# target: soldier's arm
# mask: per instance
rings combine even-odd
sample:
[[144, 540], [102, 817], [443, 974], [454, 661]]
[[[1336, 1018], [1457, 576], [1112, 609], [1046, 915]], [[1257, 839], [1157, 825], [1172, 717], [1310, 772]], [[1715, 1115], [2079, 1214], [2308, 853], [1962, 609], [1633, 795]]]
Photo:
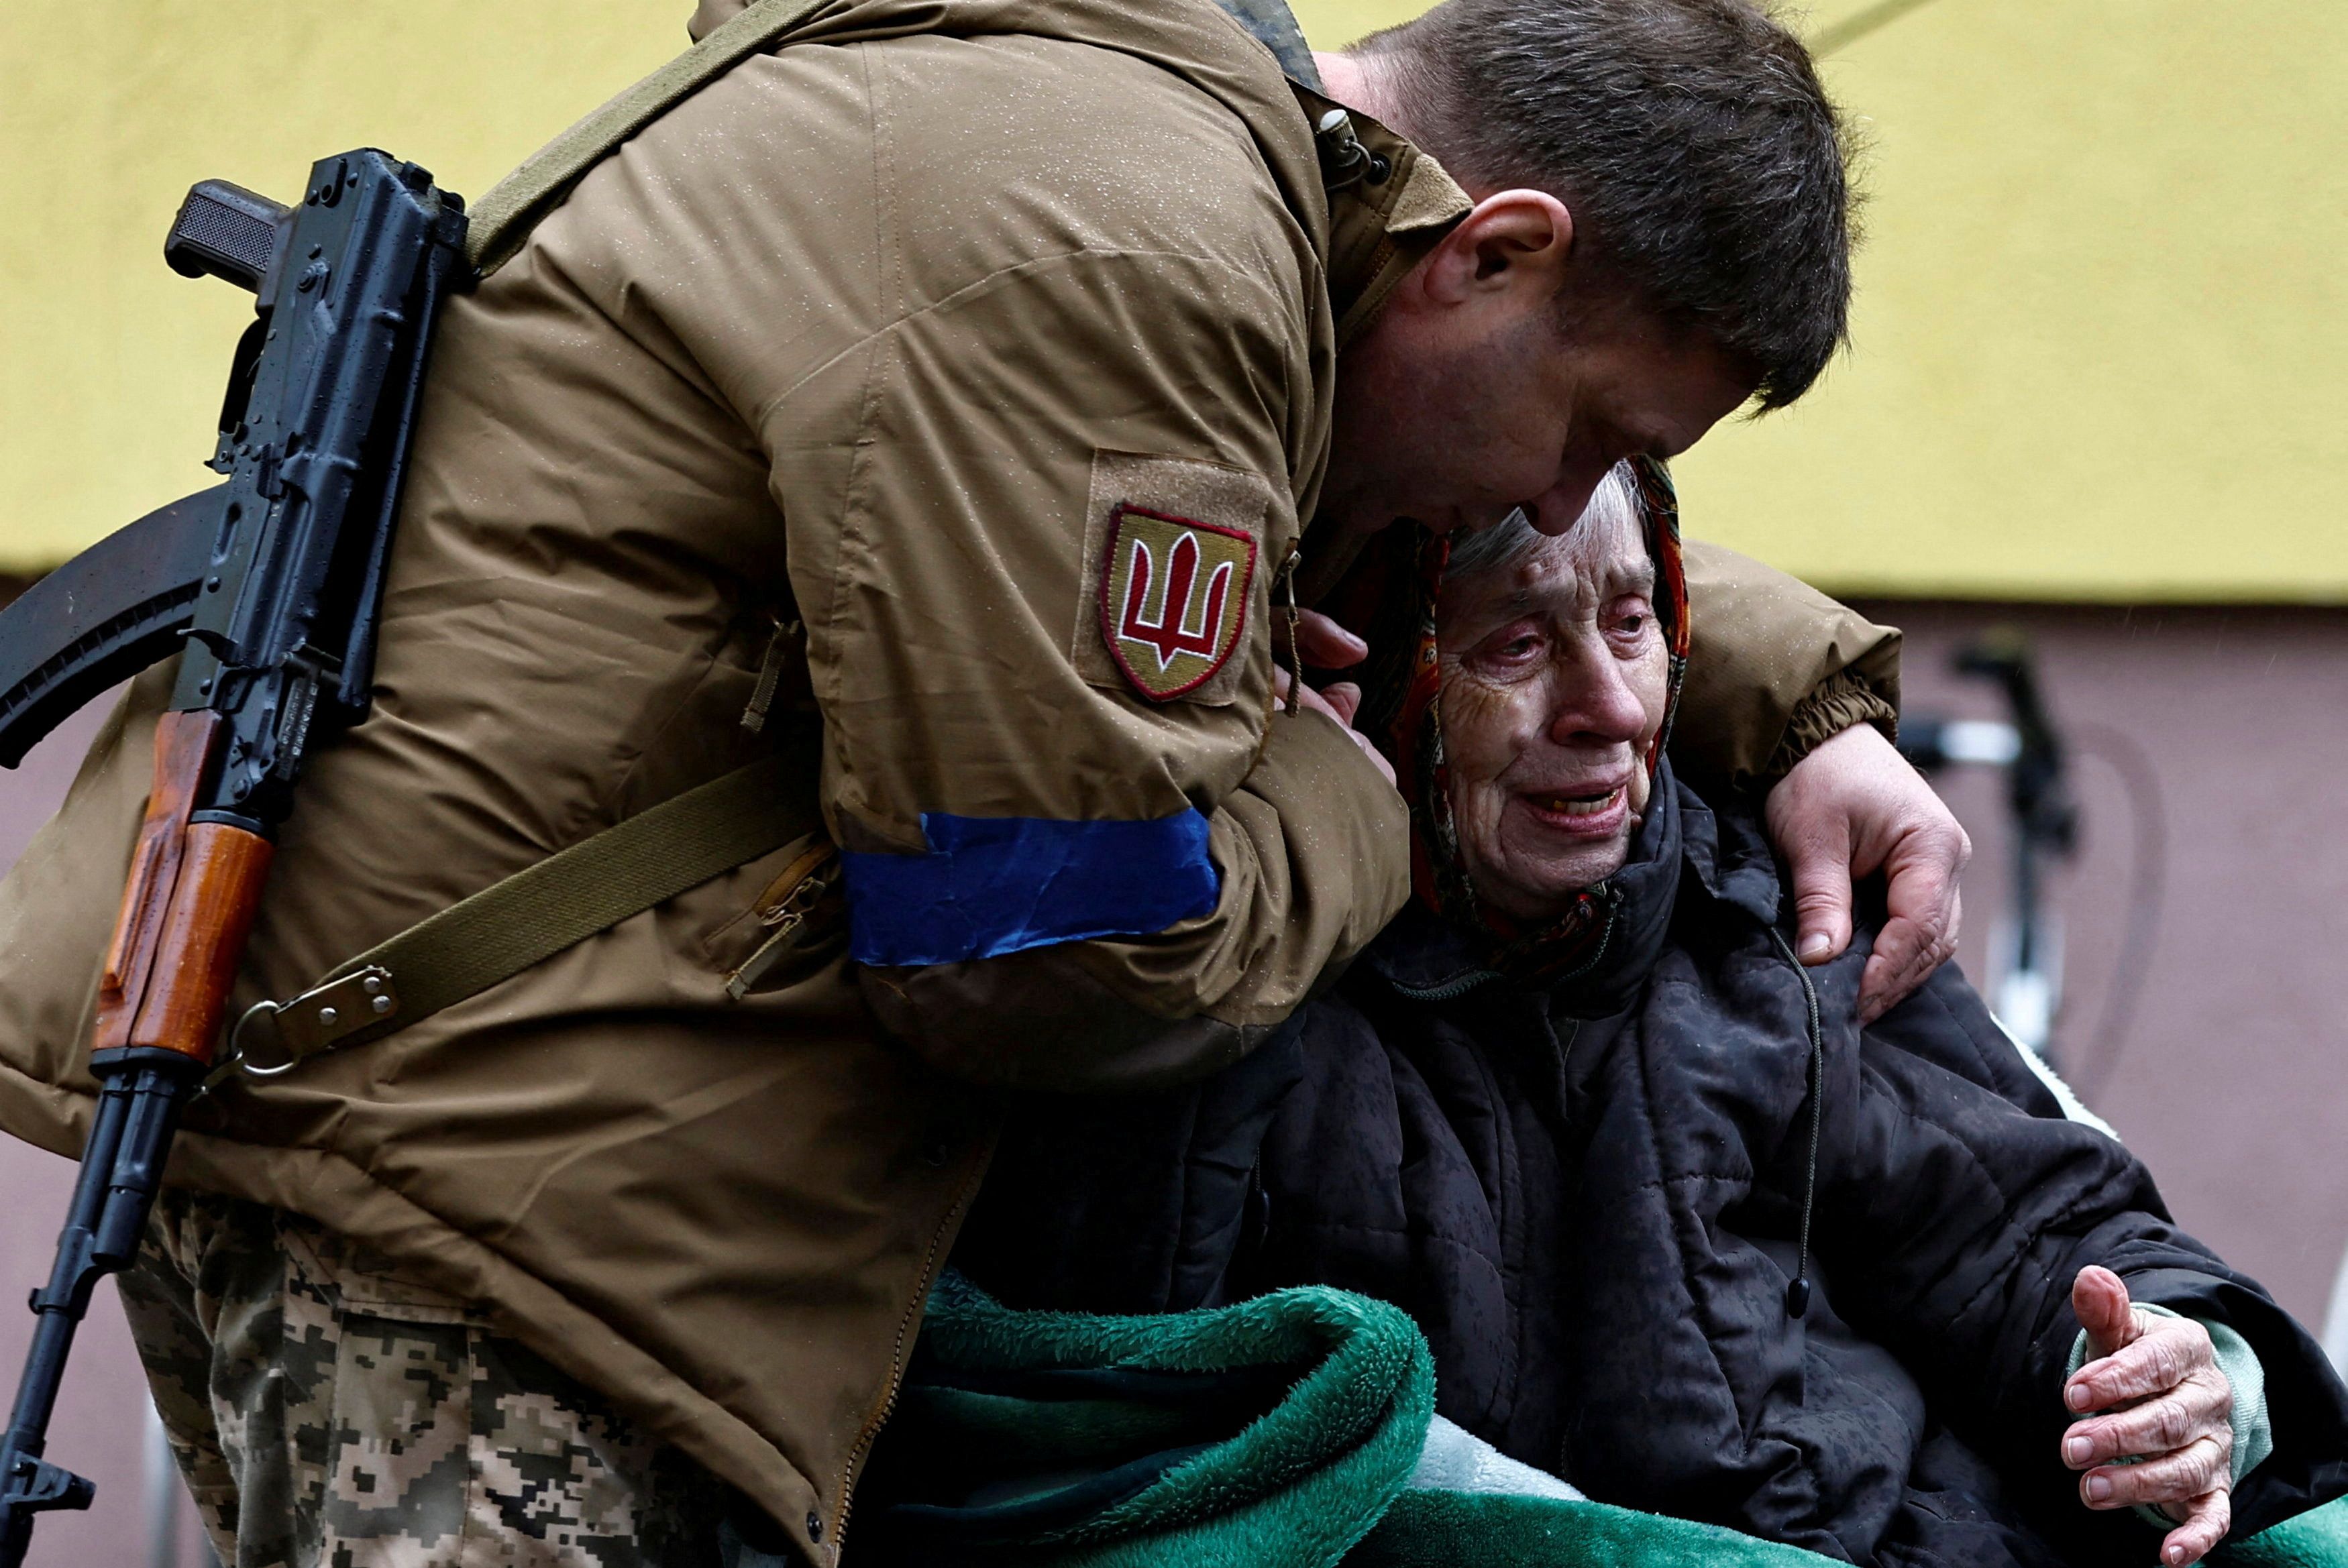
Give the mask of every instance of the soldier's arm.
[[1272, 636], [1274, 580], [1298, 536], [1293, 474], [1316, 459], [1305, 279], [1207, 212], [1150, 243], [1086, 244], [998, 272], [893, 320], [762, 414], [827, 746], [824, 805], [845, 861], [852, 948], [865, 997], [883, 1026], [938, 1066], [988, 1081], [1080, 1088], [1154, 1081], [1210, 1070], [1233, 1060], [1382, 927], [1407, 893], [1406, 813], [1375, 765], [1326, 717], [1275, 712]]
[[853, 947], [867, 999], [888, 1029], [946, 1069], [995, 1081], [1067, 1087], [1146, 1082], [1210, 1070], [1233, 1060], [1383, 926], [1406, 894], [1406, 815], [1394, 790], [1334, 722], [1274, 711], [1271, 628], [1274, 578], [1297, 537], [1286, 420], [1300, 347], [1277, 292], [1209, 259], [1086, 252], [899, 326], [882, 350], [867, 429], [921, 434], [875, 446], [852, 497], [832, 570], [801, 589], [828, 736], [827, 801], [846, 859]]
[[1878, 625], [1795, 579], [1726, 548], [1690, 540], [1684, 549], [1694, 637], [1683, 703], [1673, 738], [1673, 764], [1689, 778], [1752, 792], [1773, 785], [1822, 743], [1855, 724], [1871, 724], [1890, 736], [1898, 715], [1900, 635], [1894, 628]]
[[1939, 796], [1891, 748], [1898, 716], [1900, 637], [1789, 577], [1718, 547], [1689, 544], [1686, 553], [1694, 637], [1683, 711], [1673, 739], [1674, 761], [1693, 781], [1766, 795], [1766, 821], [1789, 870], [1803, 961], [1824, 962], [1844, 951], [1852, 937], [1853, 879], [1883, 874], [1890, 917], [1878, 934], [1860, 989], [1860, 1017], [1872, 1020], [1916, 989], [1954, 951], [1960, 924], [1959, 876], [1971, 853], [1970, 839]]

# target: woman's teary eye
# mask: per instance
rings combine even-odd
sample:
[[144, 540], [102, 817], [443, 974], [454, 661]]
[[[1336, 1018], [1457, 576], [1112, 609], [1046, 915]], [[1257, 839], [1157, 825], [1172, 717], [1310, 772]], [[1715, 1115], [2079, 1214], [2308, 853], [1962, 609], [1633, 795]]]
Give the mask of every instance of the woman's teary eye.
[[1491, 671], [1515, 670], [1536, 659], [1542, 649], [1542, 640], [1538, 631], [1528, 629], [1516, 629], [1496, 633], [1481, 643], [1470, 656], [1470, 661]]
[[1651, 604], [1642, 599], [1618, 602], [1604, 620], [1607, 630], [1617, 639], [1632, 641], [1642, 640], [1654, 623], [1654, 614]]

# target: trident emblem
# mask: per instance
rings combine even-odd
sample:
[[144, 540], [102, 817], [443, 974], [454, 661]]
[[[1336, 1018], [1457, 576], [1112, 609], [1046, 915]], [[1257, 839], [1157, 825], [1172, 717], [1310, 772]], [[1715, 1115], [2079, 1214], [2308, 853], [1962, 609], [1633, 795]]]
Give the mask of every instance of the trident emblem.
[[1154, 577], [1155, 557], [1147, 541], [1136, 538], [1131, 543], [1130, 569], [1118, 636], [1153, 648], [1161, 672], [1183, 653], [1211, 659], [1216, 656], [1234, 563], [1227, 560], [1217, 565], [1208, 577], [1206, 602], [1194, 622], [1192, 613], [1200, 551], [1195, 535], [1184, 530], [1169, 548], [1165, 591], [1155, 620], [1148, 617], [1146, 610]]
[[1150, 701], [1160, 702], [1195, 691], [1225, 667], [1242, 639], [1257, 545], [1246, 532], [1125, 504], [1111, 511], [1102, 555], [1097, 623], [1111, 660], [1134, 689]]

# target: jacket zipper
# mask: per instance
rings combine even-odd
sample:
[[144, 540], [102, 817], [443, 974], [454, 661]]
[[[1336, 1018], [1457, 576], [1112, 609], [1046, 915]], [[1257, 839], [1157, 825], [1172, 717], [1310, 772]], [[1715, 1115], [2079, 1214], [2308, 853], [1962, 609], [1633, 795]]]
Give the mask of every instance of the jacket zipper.
[[1606, 918], [1595, 946], [1586, 959], [1573, 969], [1550, 983], [1553, 989], [1583, 978], [1598, 966], [1607, 955], [1620, 917], [1622, 898], [1619, 889], [1609, 887], [1607, 891], [1608, 906]]
[[833, 877], [818, 873], [803, 878], [781, 899], [758, 913], [759, 924], [769, 928], [770, 934], [727, 978], [726, 989], [730, 999], [738, 1002], [757, 981], [788, 950], [794, 938], [821, 897], [831, 888]]
[[1290, 682], [1284, 710], [1292, 717], [1301, 711], [1301, 688], [1303, 684], [1303, 669], [1299, 653], [1299, 629], [1301, 615], [1294, 577], [1301, 560], [1301, 546], [1292, 546], [1277, 574], [1278, 582], [1284, 586], [1286, 602], [1284, 613]]
[[801, 622], [774, 617], [754, 689], [740, 720], [742, 728], [755, 734], [764, 731], [786, 667], [791, 655], [798, 651], [802, 631]]
[[1452, 999], [1478, 988], [1504, 978], [1495, 971], [1476, 970], [1448, 981], [1430, 986], [1413, 986], [1389, 979], [1388, 984], [1401, 995], [1415, 1000], [1434, 1002]]
[[877, 1414], [868, 1422], [850, 1449], [846, 1465], [839, 1477], [839, 1503], [832, 1522], [830, 1552], [836, 1563], [844, 1548], [845, 1532], [852, 1512], [854, 1485], [872, 1445], [891, 1417], [900, 1396], [909, 1353], [909, 1335], [905, 1327], [925, 1302], [946, 1259], [943, 1238], [956, 1230], [991, 1162], [994, 1137], [988, 1134], [986, 1157], [978, 1160], [932, 1239], [912, 1300], [904, 1315], [892, 1352], [886, 1393]]

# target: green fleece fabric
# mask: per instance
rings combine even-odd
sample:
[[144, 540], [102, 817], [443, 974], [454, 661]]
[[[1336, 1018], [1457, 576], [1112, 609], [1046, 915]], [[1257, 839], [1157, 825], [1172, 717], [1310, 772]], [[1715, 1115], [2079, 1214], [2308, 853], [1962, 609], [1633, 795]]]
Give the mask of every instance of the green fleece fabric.
[[[1832, 1559], [1715, 1527], [1595, 1503], [1498, 1495], [1406, 1491], [1358, 1547], [1343, 1560], [1344, 1568], [1446, 1568], [1470, 1562], [1519, 1568], [1675, 1568], [1676, 1564], [1701, 1563], [1706, 1568], [1824, 1568]], [[2226, 1543], [2208, 1561], [2219, 1568], [2348, 1568], [2348, 1500], [2342, 1500], [2287, 1522], [2245, 1542]]]
[[[1381, 1301], [1318, 1286], [1282, 1291], [1229, 1307], [1160, 1317], [1127, 1317], [1013, 1312], [950, 1276], [932, 1295], [922, 1346], [927, 1359], [955, 1375], [1111, 1369], [1127, 1372], [1218, 1374], [1246, 1368], [1293, 1368], [1294, 1379], [1269, 1410], [1169, 1469], [1142, 1490], [1078, 1521], [1048, 1527], [1026, 1543], [1019, 1561], [1064, 1568], [1267, 1568], [1271, 1564], [1334, 1564], [1383, 1514], [1415, 1465], [1433, 1414], [1434, 1370], [1423, 1337], [1406, 1315]], [[1035, 1420], [1056, 1430], [1036, 1450], [1072, 1457], [1066, 1435], [1071, 1416], [1093, 1440], [1115, 1427], [1092, 1400], [1052, 1401], [951, 1390], [928, 1407], [931, 1420], [960, 1421], [983, 1401], [992, 1407], [989, 1425], [1023, 1402]], [[1144, 1415], [1120, 1429], [1128, 1441], [1096, 1448], [1102, 1468], [1130, 1458], [1132, 1438], [1151, 1440], [1155, 1420]], [[1050, 1494], [1040, 1483], [1017, 1489], [1014, 1501], [1028, 1504]], [[986, 1437], [1001, 1452], [1003, 1433]]]
[[2288, 1521], [2243, 1542], [2222, 1545], [2209, 1561], [2234, 1568], [2348, 1568], [2348, 1499], [2341, 1499]]
[[1591, 1501], [1413, 1490], [1403, 1492], [1361, 1544], [1343, 1560], [1344, 1568], [1455, 1568], [1463, 1563], [1505, 1564], [1511, 1568], [1677, 1568], [1694, 1563], [1708, 1568], [1822, 1568], [1837, 1560], [1720, 1528]]
[[[1434, 1372], [1423, 1336], [1398, 1308], [1351, 1293], [1317, 1287], [1286, 1290], [1229, 1307], [1152, 1317], [1014, 1312], [950, 1275], [933, 1295], [901, 1419], [922, 1430], [930, 1469], [891, 1505], [994, 1531], [990, 1544], [969, 1560], [1073, 1568], [1441, 1568], [1470, 1561], [1524, 1568], [1825, 1568], [1830, 1559], [1726, 1530], [1576, 1499], [1415, 1489], [1410, 1483], [1433, 1417]], [[2348, 1501], [2221, 1549], [2215, 1561], [2248, 1568], [2348, 1568]]]

